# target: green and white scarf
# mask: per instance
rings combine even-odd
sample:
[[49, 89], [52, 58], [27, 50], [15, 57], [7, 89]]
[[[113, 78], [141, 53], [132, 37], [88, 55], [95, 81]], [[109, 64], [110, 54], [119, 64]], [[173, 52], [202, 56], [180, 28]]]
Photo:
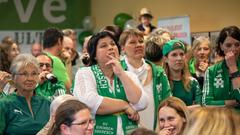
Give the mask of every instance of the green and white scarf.
[[[120, 116], [122, 121], [122, 127], [125, 135], [129, 133], [133, 130], [137, 128], [137, 123], [128, 119], [128, 118], [127, 114], [123, 113], [117, 113], [119, 114], [100, 115], [96, 115], [96, 124], [94, 128], [94, 135], [116, 135], [117, 133], [117, 129], [118, 119], [117, 121], [118, 116]], [[114, 91], [111, 91], [107, 80], [103, 73], [100, 69], [98, 65], [94, 65], [92, 66], [91, 67], [91, 71], [92, 70], [95, 77], [97, 86], [97, 90], [98, 94], [102, 96], [107, 97], [118, 99], [121, 99], [127, 101], [126, 95], [122, 84], [120, 80], [119, 79], [115, 74], [114, 77]]]

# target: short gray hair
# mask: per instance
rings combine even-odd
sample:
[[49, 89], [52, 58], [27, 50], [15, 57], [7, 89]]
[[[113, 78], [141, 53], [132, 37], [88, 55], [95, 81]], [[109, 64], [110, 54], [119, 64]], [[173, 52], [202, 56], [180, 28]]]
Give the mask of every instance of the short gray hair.
[[12, 62], [10, 67], [10, 71], [13, 75], [19, 72], [19, 70], [23, 67], [25, 67], [29, 65], [33, 65], [34, 66], [39, 70], [39, 64], [36, 58], [30, 54], [26, 54], [26, 53], [24, 54], [20, 54], [14, 58]]

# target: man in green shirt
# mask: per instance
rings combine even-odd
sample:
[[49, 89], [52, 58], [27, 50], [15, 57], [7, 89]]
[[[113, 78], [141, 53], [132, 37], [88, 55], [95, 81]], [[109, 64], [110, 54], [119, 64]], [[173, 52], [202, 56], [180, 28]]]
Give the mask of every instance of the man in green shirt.
[[36, 88], [36, 93], [39, 95], [41, 95], [52, 101], [56, 96], [62, 95], [66, 93], [66, 89], [63, 82], [58, 80], [51, 74], [52, 70], [52, 59], [46, 54], [41, 54], [36, 57], [39, 63], [40, 67], [40, 76], [39, 74], [40, 81]]
[[67, 92], [68, 93], [70, 93], [70, 89], [72, 84], [67, 72], [66, 68], [63, 63], [60, 59], [59, 56], [61, 52], [62, 48], [63, 36], [63, 34], [59, 29], [55, 28], [49, 28], [44, 32], [43, 41], [43, 46], [44, 52], [46, 52], [49, 57], [53, 60], [53, 73], [58, 79], [59, 80], [64, 82]]

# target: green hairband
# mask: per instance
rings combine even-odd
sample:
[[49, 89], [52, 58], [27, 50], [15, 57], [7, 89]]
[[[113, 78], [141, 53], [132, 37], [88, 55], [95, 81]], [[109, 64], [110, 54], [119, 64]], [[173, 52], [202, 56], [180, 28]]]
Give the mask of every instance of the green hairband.
[[169, 52], [170, 52], [176, 49], [180, 49], [184, 50], [185, 53], [186, 49], [185, 51], [185, 46], [181, 40], [175, 39], [173, 40], [171, 40], [165, 43], [163, 46], [162, 52], [165, 57]]

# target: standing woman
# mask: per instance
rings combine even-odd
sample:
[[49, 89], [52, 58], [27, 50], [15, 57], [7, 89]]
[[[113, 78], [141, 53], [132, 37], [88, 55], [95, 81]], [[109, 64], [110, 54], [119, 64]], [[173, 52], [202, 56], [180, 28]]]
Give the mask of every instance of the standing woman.
[[94, 134], [100, 135], [104, 134], [115, 135], [125, 135], [138, 126], [136, 122], [139, 118], [138, 114], [134, 109], [138, 110], [146, 108], [147, 102], [147, 98], [143, 91], [139, 82], [136, 76], [129, 72], [124, 71], [121, 65], [119, 60], [120, 48], [115, 39], [109, 32], [101, 32], [92, 36], [89, 42], [88, 48], [88, 52], [90, 57], [90, 66], [80, 68], [76, 75], [75, 80], [75, 84], [73, 93], [79, 100], [88, 105], [91, 109], [93, 114], [96, 115], [96, 124], [94, 130]]
[[16, 93], [14, 93], [5, 97], [0, 100], [0, 134], [15, 135], [34, 135], [48, 122], [49, 116], [49, 108], [50, 102], [46, 99], [35, 94], [34, 90], [38, 82], [39, 69], [39, 65], [35, 57], [30, 54], [19, 54], [13, 61], [10, 68], [11, 73], [13, 82], [16, 89]]
[[203, 104], [206, 105], [215, 105], [220, 106], [235, 107], [240, 110], [240, 60], [239, 56], [240, 50], [240, 30], [238, 27], [234, 26], [230, 26], [222, 29], [219, 35], [217, 42], [217, 51], [219, 55], [224, 57], [224, 60], [208, 68], [206, 72], [204, 85], [203, 90]]
[[11, 63], [14, 58], [20, 53], [18, 45], [9, 37], [5, 37], [1, 44], [0, 45], [0, 98], [13, 92], [13, 87], [9, 81], [11, 77], [10, 68]]
[[195, 78], [191, 77], [191, 76], [188, 70], [188, 67], [185, 60], [185, 55], [186, 51], [185, 46], [182, 41], [176, 39], [168, 41], [164, 44], [163, 49], [164, 61], [163, 66], [168, 77], [172, 90], [173, 96], [177, 97], [184, 101], [187, 106], [189, 106], [189, 108], [193, 107], [197, 104], [201, 104], [202, 93], [199, 84]]
[[136, 74], [149, 98], [148, 99], [148, 107], [144, 110], [139, 112], [140, 116], [140, 124], [141, 124], [147, 128], [152, 130], [155, 129], [156, 125], [156, 118], [157, 108], [160, 102], [171, 95], [171, 91], [167, 77], [163, 69], [163, 68], [157, 66], [151, 62], [147, 60], [144, 59], [145, 49], [143, 34], [139, 31], [134, 29], [130, 29], [125, 31], [124, 31], [120, 37], [120, 38], [119, 42], [125, 55], [124, 60], [122, 60], [122, 64], [125, 70], [129, 71], [135, 74]]
[[198, 80], [201, 90], [203, 86], [205, 72], [210, 65], [210, 61], [211, 49], [209, 38], [208, 38], [201, 36], [197, 38], [193, 41], [193, 44], [191, 50], [188, 52], [190, 53], [189, 56], [190, 57], [188, 62], [189, 68], [189, 70], [192, 76]]

